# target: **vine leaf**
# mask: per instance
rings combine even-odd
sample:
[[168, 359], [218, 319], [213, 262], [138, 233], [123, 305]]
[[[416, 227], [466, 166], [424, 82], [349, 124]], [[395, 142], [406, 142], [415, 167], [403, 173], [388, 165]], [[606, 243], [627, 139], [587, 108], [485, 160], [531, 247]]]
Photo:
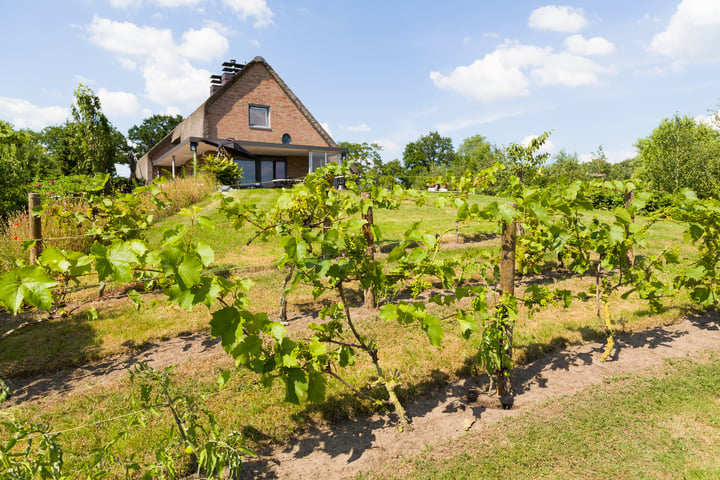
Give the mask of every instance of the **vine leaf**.
[[53, 303], [53, 299], [52, 290], [58, 285], [57, 281], [45, 273], [40, 266], [30, 266], [24, 267], [4, 273], [0, 278], [0, 300], [16, 315], [24, 303], [45, 310], [51, 310]]

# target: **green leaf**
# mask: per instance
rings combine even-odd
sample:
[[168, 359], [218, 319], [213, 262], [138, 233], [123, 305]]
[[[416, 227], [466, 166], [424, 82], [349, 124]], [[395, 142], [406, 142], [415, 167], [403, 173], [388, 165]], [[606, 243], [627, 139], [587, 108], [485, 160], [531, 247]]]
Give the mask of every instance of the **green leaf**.
[[140, 309], [143, 303], [143, 296], [136, 291], [137, 290], [131, 289], [127, 292], [129, 298], [134, 305], [137, 311], [138, 310]]
[[201, 274], [203, 267], [203, 263], [201, 259], [193, 255], [186, 255], [178, 266], [177, 269], [177, 274], [182, 281], [185, 287], [191, 287], [198, 284], [200, 282]]
[[58, 286], [58, 282], [54, 279], [46, 274], [40, 266], [29, 266], [6, 272], [0, 278], [0, 301], [4, 303], [13, 314], [17, 314], [20, 309], [25, 304], [45, 310], [51, 310], [53, 303], [53, 299], [52, 290]]
[[304, 371], [299, 368], [288, 368], [283, 370], [283, 378], [285, 382], [286, 390], [285, 401], [294, 404], [299, 404], [308, 392], [309, 385], [308, 384], [308, 380]]
[[444, 333], [439, 319], [435, 317], [430, 315], [426, 315], [423, 319], [423, 329], [426, 333], [430, 342], [434, 346], [439, 347], [441, 343]]
[[232, 372], [231, 370], [223, 370], [218, 378], [217, 382], [220, 389], [224, 388], [228, 383], [230, 379]]
[[326, 394], [327, 381], [323, 375], [319, 372], [311, 372], [309, 376], [307, 395], [308, 401], [317, 404], [324, 402]]
[[197, 242], [197, 252], [201, 259], [204, 266], [208, 266], [214, 262], [214, 252], [212, 248], [208, 245], [202, 242]]
[[235, 348], [244, 337], [242, 319], [239, 311], [233, 307], [227, 307], [213, 312], [210, 322], [212, 338], [221, 338], [221, 343], [224, 350], [229, 353]]

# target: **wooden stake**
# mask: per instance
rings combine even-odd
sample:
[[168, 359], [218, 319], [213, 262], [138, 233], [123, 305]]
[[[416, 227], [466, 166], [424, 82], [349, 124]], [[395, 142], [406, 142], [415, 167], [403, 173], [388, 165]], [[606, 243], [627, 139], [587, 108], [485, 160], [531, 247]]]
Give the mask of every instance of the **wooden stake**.
[[[366, 221], [362, 228], [362, 232], [367, 244], [365, 255], [370, 261], [374, 260], [375, 247], [374, 240], [374, 235], [372, 227], [374, 222], [372, 205], [369, 205], [366, 212], [362, 213], [362, 219]], [[377, 302], [372, 288], [369, 288], [364, 291], [364, 307], [373, 309], [377, 308]], [[360, 196], [361, 200], [370, 199], [371, 197], [370, 192], [364, 192]]]
[[42, 221], [42, 217], [33, 215], [33, 209], [41, 206], [41, 198], [39, 193], [28, 193], [28, 216], [30, 224], [30, 239], [36, 241], [35, 245], [30, 250], [30, 264], [33, 265], [37, 264], [37, 260], [42, 252], [42, 233], [41, 229]]
[[[508, 225], [505, 221], [502, 228], [501, 251], [500, 273], [501, 277], [500, 284], [504, 295], [513, 296], [514, 292], [515, 266], [515, 260], [517, 233], [517, 223], [514, 221]], [[497, 374], [496, 384], [497, 388], [497, 394], [501, 397], [501, 401], [504, 406], [511, 406], [514, 393], [512, 370], [508, 372], [505, 367], [501, 367]], [[507, 355], [512, 356], [513, 334], [513, 327], [512, 323], [508, 323], [505, 332], [505, 340], [507, 347]]]

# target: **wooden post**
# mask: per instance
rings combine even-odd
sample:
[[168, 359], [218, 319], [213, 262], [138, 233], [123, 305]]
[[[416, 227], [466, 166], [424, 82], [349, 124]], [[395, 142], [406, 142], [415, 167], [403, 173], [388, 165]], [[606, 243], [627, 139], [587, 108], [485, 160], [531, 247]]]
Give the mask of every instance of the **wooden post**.
[[[500, 280], [500, 285], [504, 295], [514, 296], [515, 264], [516, 243], [517, 235], [517, 223], [514, 221], [509, 224], [503, 222], [501, 243]], [[497, 388], [497, 393], [500, 397], [503, 406], [511, 406], [514, 392], [512, 370], [509, 372], [502, 366], [497, 374], [496, 384]], [[506, 326], [505, 335], [505, 340], [507, 347], [507, 355], [512, 356], [513, 334], [513, 326], [511, 322]]]
[[[635, 190], [633, 189], [631, 190], [626, 190], [624, 193], [624, 204], [625, 210], [629, 208], [634, 200], [635, 196]], [[626, 252], [626, 261], [628, 267], [634, 267], [635, 257], [632, 247]], [[630, 233], [629, 225], [625, 225], [625, 238], [629, 237]], [[631, 222], [634, 222], [634, 215], [631, 215]]]
[[[365, 212], [362, 213], [362, 219], [366, 221], [362, 228], [362, 232], [367, 244], [365, 255], [370, 261], [374, 260], [375, 247], [374, 242], [374, 235], [372, 227], [374, 221], [372, 204], [370, 204]], [[372, 288], [369, 288], [364, 291], [364, 306], [367, 308], [377, 308], [377, 302]], [[360, 196], [361, 200], [371, 199], [370, 192], [364, 192]]]
[[30, 224], [30, 239], [36, 241], [35, 246], [30, 249], [30, 264], [35, 265], [42, 251], [42, 246], [41, 241], [42, 237], [42, 233], [41, 229], [42, 221], [41, 217], [33, 215], [33, 209], [41, 206], [41, 198], [39, 193], [28, 193], [28, 217]]

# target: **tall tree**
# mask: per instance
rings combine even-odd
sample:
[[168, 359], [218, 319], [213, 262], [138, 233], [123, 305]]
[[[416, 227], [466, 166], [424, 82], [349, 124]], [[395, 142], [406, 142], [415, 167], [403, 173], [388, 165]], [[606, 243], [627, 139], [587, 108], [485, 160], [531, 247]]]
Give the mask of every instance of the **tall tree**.
[[486, 169], [492, 166], [496, 163], [502, 161], [503, 157], [502, 153], [496, 146], [492, 144], [483, 136], [478, 134], [464, 140], [458, 149], [451, 168], [453, 173], [460, 174], [467, 170], [476, 171]]
[[523, 184], [528, 185], [535, 184], [541, 169], [549, 156], [549, 152], [540, 152], [551, 132], [545, 132], [539, 136], [532, 138], [527, 145], [523, 145], [512, 143], [506, 148], [507, 162], [510, 168], [510, 173], [517, 176]]
[[124, 152], [127, 148], [123, 136], [112, 126], [103, 113], [99, 97], [88, 87], [80, 84], [75, 92], [75, 102], [72, 107], [73, 126], [71, 128], [72, 132], [73, 145], [79, 154], [78, 162], [70, 168], [63, 168], [64, 173], [78, 173], [87, 174], [106, 173], [115, 174], [115, 164], [125, 162]]
[[132, 149], [139, 157], [143, 155], [158, 143], [178, 125], [182, 122], [183, 118], [180, 114], [173, 116], [167, 115], [156, 114], [144, 119], [139, 125], [132, 126], [128, 132], [128, 139], [136, 145]]
[[453, 164], [455, 156], [451, 138], [447, 137], [442, 137], [435, 131], [420, 137], [417, 141], [407, 144], [403, 156], [403, 162], [409, 176], [419, 176], [428, 175], [435, 172], [442, 173]]
[[717, 195], [720, 191], [720, 134], [709, 126], [696, 122], [692, 117], [675, 115], [672, 119], [665, 118], [656, 129], [647, 137], [639, 139], [636, 145], [639, 151], [640, 175], [650, 186], [659, 190], [666, 190], [671, 192], [684, 187], [692, 189], [701, 197]]

